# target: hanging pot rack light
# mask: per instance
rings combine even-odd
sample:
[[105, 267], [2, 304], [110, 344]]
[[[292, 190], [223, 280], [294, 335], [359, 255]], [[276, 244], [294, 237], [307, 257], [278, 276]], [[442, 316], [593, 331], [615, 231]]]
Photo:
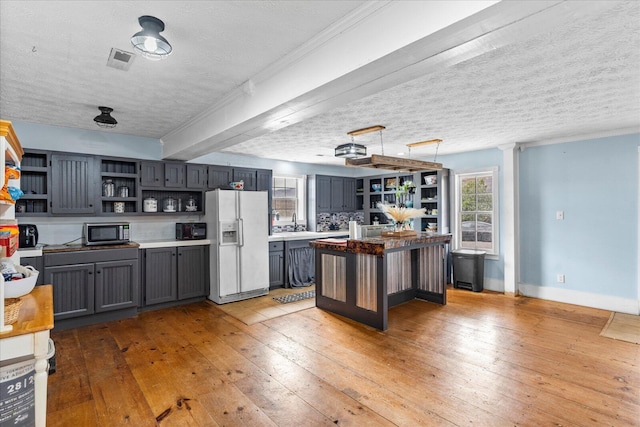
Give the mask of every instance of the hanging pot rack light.
[[[394, 157], [384, 155], [384, 148], [382, 140], [382, 130], [387, 129], [381, 125], [373, 126], [348, 132], [347, 134], [351, 136], [359, 135], [377, 131], [380, 133], [381, 149], [382, 154], [378, 155], [374, 154], [369, 157], [353, 158], [349, 158], [345, 159], [345, 166], [366, 167], [380, 169], [388, 169], [396, 171], [400, 171], [413, 172], [429, 170], [439, 170], [443, 169], [442, 163], [429, 162], [411, 159]], [[413, 146], [426, 145], [428, 141], [424, 141], [419, 143], [413, 143]]]

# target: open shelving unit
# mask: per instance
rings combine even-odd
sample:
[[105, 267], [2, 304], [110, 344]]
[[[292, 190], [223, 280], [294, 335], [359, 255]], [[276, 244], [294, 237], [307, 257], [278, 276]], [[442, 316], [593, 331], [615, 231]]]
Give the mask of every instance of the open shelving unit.
[[47, 214], [49, 206], [48, 202], [49, 186], [49, 155], [45, 152], [32, 151], [23, 155], [21, 166], [21, 177], [20, 181], [21, 189], [24, 194], [16, 203], [16, 212], [23, 215], [36, 216], [42, 216]]
[[[125, 205], [124, 214], [136, 213], [140, 210], [137, 196], [138, 186], [137, 162], [130, 160], [101, 159], [100, 171], [101, 177], [101, 186], [109, 179], [114, 185], [114, 196], [106, 196], [103, 190], [101, 194], [101, 213], [107, 215], [111, 214], [116, 215], [122, 215], [122, 213], [116, 213], [115, 206], [115, 202], [123, 202]], [[128, 197], [121, 197], [119, 191], [123, 187], [127, 188]]]
[[[24, 152], [10, 122], [2, 120], [0, 120], [0, 181], [4, 187], [5, 179], [5, 165], [10, 164], [20, 167]], [[2, 200], [0, 203], [0, 220], [7, 221], [15, 221], [15, 207], [14, 203]], [[5, 325], [4, 320], [4, 281], [0, 285], [0, 332], [7, 332], [13, 329], [12, 325]], [[11, 258], [15, 263], [19, 264], [21, 260], [17, 251]], [[20, 186], [20, 180], [16, 180], [17, 182], [8, 183], [19, 188]]]

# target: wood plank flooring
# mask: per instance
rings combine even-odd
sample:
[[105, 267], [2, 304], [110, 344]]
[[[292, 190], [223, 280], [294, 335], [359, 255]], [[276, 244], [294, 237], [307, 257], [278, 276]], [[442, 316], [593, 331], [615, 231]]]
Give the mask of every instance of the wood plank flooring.
[[388, 331], [382, 332], [320, 310], [315, 307], [247, 326], [208, 302], [143, 313], [133, 318], [55, 333], [57, 372], [49, 377], [47, 426], [377, 426], [460, 425], [493, 426], [640, 426], [640, 346], [599, 336], [611, 312], [534, 299], [449, 289], [446, 307], [415, 300], [390, 310]]

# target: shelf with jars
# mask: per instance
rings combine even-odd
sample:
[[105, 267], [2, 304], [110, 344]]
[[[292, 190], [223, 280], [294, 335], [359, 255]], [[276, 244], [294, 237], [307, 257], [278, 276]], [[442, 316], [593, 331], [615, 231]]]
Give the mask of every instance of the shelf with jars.
[[137, 162], [130, 159], [100, 158], [100, 172], [102, 184], [102, 191], [100, 199], [101, 210], [101, 214], [105, 215], [114, 214], [129, 214], [139, 212], [138, 205], [137, 190], [138, 177], [137, 170]]

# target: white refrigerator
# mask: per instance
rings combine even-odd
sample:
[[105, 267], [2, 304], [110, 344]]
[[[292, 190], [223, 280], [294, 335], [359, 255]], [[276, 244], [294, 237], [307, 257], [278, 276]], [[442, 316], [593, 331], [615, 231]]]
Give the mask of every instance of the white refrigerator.
[[269, 288], [268, 244], [268, 203], [266, 191], [250, 191], [218, 190], [206, 192], [205, 207], [205, 219], [209, 236], [213, 240], [210, 252], [210, 292], [209, 299], [219, 304], [231, 302], [268, 294]]

